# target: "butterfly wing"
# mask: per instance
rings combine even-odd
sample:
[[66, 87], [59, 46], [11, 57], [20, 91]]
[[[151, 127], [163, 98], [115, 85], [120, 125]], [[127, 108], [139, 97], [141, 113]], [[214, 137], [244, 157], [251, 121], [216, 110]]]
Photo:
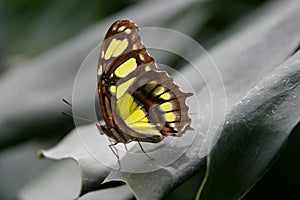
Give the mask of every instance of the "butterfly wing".
[[116, 68], [122, 63], [123, 59], [118, 58], [122, 55], [124, 57], [126, 53], [136, 50], [145, 48], [140, 39], [138, 27], [132, 22], [128, 20], [119, 20], [114, 23], [109, 29], [103, 41], [99, 57], [98, 72], [98, 81], [103, 74], [112, 74]]
[[98, 70], [98, 90], [101, 108], [107, 128], [103, 128], [105, 133], [110, 137], [119, 142], [127, 142], [132, 140], [136, 140], [150, 142], [159, 142], [165, 137], [170, 135], [175, 136], [181, 135], [189, 126], [191, 120], [188, 115], [188, 108], [185, 103], [186, 99], [192, 93], [185, 93], [180, 90], [178, 86], [174, 84], [173, 79], [168, 76], [166, 72], [159, 71], [153, 59], [147, 52], [140, 39], [139, 32], [137, 26], [128, 20], [122, 20], [113, 24], [106, 35], [101, 49]]

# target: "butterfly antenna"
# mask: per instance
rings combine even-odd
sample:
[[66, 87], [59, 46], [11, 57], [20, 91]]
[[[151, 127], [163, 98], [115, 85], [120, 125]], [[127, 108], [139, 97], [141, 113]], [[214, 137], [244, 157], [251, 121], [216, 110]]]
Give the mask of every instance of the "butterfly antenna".
[[128, 152], [128, 149], [126, 143], [124, 143], [125, 150]]
[[83, 117], [76, 115], [72, 114], [74, 115], [72, 115], [68, 113], [63, 112], [61, 113], [67, 116], [74, 117], [75, 117], [75, 118], [91, 122], [98, 122], [98, 120], [93, 118], [88, 114], [82, 111], [73, 105], [68, 101], [66, 99], [62, 99], [63, 102], [65, 103], [77, 112], [83, 116]]
[[90, 122], [95, 123], [95, 121], [93, 119], [85, 118], [75, 115], [69, 114], [71, 113], [62, 112], [63, 115], [73, 118], [80, 119], [81, 120]]

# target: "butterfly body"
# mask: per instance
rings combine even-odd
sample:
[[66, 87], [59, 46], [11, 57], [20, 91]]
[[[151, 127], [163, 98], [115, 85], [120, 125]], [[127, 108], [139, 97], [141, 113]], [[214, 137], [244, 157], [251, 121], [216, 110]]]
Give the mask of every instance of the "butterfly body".
[[187, 97], [193, 94], [183, 92], [174, 83], [172, 78], [165, 72], [158, 69], [153, 58], [148, 53], [141, 41], [138, 28], [135, 24], [128, 20], [119, 20], [112, 25], [105, 36], [100, 52], [97, 77], [98, 83], [98, 91], [100, 106], [105, 124], [99, 125], [99, 131], [105, 134], [116, 142], [128, 143], [132, 141], [157, 143], [168, 136], [181, 136], [190, 126], [191, 120], [188, 115], [188, 108], [185, 102]]

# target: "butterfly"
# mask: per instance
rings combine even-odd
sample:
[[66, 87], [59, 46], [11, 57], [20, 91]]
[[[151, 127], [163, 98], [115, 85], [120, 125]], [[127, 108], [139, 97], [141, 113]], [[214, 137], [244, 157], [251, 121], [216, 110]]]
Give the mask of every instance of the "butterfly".
[[154, 60], [147, 51], [141, 40], [138, 27], [132, 22], [128, 20], [119, 20], [111, 25], [104, 38], [100, 51], [97, 72], [98, 91], [100, 106], [105, 124], [97, 124], [98, 128], [101, 134], [105, 134], [113, 141], [112, 145], [119, 143], [128, 143], [133, 141], [142, 142], [158, 143], [168, 136], [181, 136], [186, 130], [191, 129], [190, 125], [191, 121], [186, 103], [186, 99], [192, 95], [192, 93], [185, 93], [176, 85], [171, 77], [164, 71], [159, 70]]

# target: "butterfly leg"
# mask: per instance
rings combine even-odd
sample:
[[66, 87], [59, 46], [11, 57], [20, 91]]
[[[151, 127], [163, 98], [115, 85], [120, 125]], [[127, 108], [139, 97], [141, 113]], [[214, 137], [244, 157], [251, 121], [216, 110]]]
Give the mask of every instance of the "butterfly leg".
[[124, 143], [125, 149], [128, 153], [128, 149], [126, 143]]
[[110, 138], [109, 140], [111, 144], [110, 143], [109, 147], [118, 160], [118, 164], [119, 166], [118, 170], [122, 169], [121, 168], [121, 164], [120, 161], [119, 157], [120, 159], [119, 155], [118, 150], [115, 145], [118, 143], [114, 141], [113, 142]]
[[153, 159], [155, 159], [151, 157], [146, 153], [141, 144], [139, 141], [140, 140], [136, 140], [138, 143], [142, 151], [148, 158]]

